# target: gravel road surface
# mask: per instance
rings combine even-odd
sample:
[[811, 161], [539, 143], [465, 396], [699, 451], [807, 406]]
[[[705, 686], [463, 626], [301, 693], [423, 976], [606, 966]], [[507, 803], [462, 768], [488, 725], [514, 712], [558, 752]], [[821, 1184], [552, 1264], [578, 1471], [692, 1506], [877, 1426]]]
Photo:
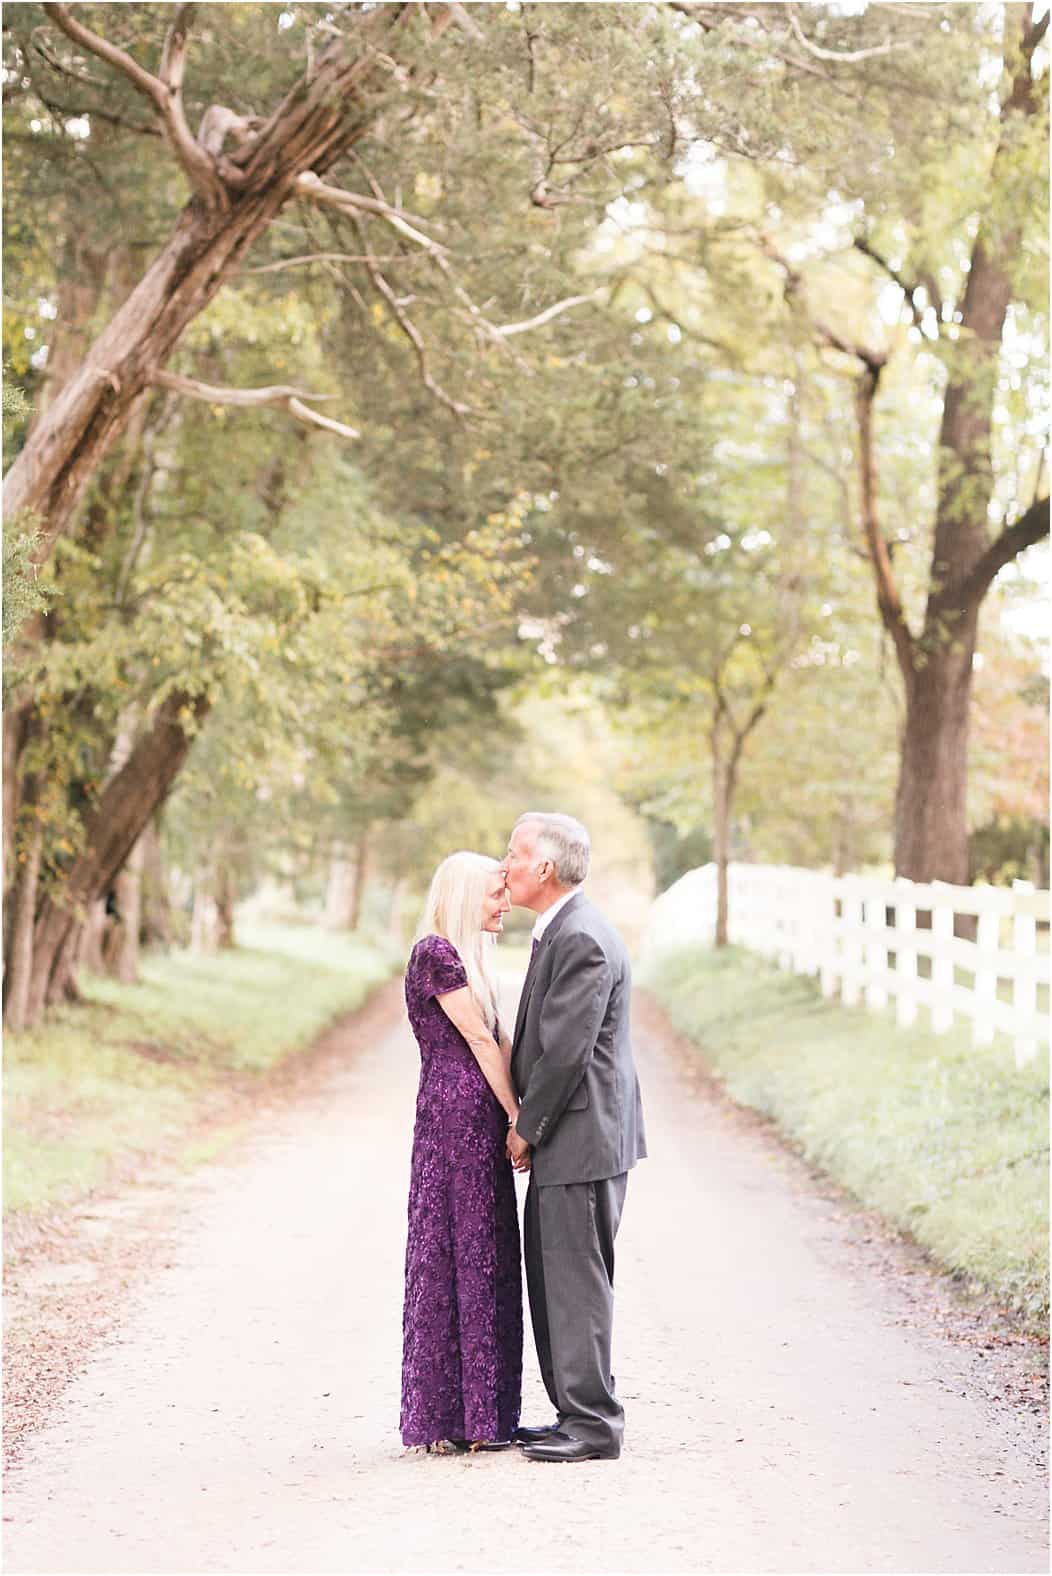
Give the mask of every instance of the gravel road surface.
[[[347, 1054], [286, 1110], [260, 1121], [227, 1157], [185, 1178], [173, 1191], [164, 1261], [129, 1298], [118, 1325], [59, 1400], [9, 1476], [4, 1504], [5, 1568], [9, 1573], [636, 1572], [1033, 1572], [1047, 1570], [1047, 1492], [1040, 1411], [1008, 1402], [985, 1354], [937, 1323], [947, 1291], [803, 1167], [763, 1126], [724, 1101], [692, 1067], [659, 1013], [642, 1003], [636, 1039], [652, 1157], [633, 1172], [618, 1246], [615, 1369], [628, 1420], [621, 1461], [556, 1467], [526, 1462], [518, 1452], [444, 1459], [403, 1452], [397, 1434], [405, 1207], [417, 1056], [407, 1025], [393, 1015], [364, 1037], [347, 1028]], [[549, 1417], [528, 1343], [524, 1422]]]

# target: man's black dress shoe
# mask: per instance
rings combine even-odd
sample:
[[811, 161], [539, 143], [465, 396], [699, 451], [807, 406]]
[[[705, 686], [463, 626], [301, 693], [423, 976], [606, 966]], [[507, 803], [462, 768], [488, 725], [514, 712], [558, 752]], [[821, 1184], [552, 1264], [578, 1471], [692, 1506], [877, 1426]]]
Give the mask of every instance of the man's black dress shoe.
[[555, 1431], [537, 1443], [526, 1446], [523, 1453], [530, 1460], [550, 1462], [575, 1462], [602, 1459], [618, 1459], [620, 1452], [619, 1446], [599, 1446], [573, 1437], [560, 1431]]
[[518, 1428], [513, 1432], [512, 1439], [513, 1443], [524, 1445], [532, 1445], [547, 1439], [556, 1433], [559, 1427], [558, 1421], [551, 1424], [533, 1427], [523, 1426]]

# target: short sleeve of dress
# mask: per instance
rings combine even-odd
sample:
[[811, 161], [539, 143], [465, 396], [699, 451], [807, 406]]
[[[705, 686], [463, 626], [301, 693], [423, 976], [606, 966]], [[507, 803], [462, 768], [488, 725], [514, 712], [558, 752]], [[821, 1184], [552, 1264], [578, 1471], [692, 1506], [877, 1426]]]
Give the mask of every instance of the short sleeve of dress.
[[437, 935], [431, 935], [422, 939], [414, 950], [413, 963], [419, 997], [423, 1000], [442, 995], [466, 986], [468, 982], [467, 975], [460, 957], [452, 943]]

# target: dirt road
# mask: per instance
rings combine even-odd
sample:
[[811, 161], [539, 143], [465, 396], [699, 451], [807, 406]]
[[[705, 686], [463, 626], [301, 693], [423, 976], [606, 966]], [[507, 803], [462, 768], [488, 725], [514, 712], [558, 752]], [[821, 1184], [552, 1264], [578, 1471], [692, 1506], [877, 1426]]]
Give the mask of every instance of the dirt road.
[[[203, 1168], [182, 1186], [167, 1220], [167, 1261], [130, 1300], [118, 1329], [66, 1392], [8, 1480], [4, 1509], [7, 1572], [958, 1572], [1045, 1571], [1047, 1502], [1039, 1415], [998, 1400], [1000, 1385], [972, 1343], [945, 1338], [930, 1311], [945, 1295], [920, 1267], [891, 1248], [769, 1135], [690, 1075], [656, 1013], [643, 1013], [637, 1040], [652, 1157], [633, 1173], [619, 1244], [616, 1373], [627, 1413], [626, 1451], [619, 1462], [555, 1468], [526, 1462], [517, 1452], [473, 1458], [405, 1455], [398, 1440], [401, 1268], [416, 1051], [406, 1026], [396, 1021], [360, 1044], [310, 1093], [257, 1127], [226, 1161]], [[528, 1350], [524, 1422], [546, 1420], [548, 1412]]]

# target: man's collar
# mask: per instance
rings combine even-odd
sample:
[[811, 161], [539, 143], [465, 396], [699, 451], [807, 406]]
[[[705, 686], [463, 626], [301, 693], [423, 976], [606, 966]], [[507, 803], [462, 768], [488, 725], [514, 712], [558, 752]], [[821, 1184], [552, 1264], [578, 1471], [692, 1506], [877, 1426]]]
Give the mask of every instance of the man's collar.
[[539, 942], [553, 919], [570, 900], [578, 894], [581, 889], [579, 886], [571, 889], [558, 899], [546, 910], [542, 913], [537, 915], [532, 932], [532, 938]]

